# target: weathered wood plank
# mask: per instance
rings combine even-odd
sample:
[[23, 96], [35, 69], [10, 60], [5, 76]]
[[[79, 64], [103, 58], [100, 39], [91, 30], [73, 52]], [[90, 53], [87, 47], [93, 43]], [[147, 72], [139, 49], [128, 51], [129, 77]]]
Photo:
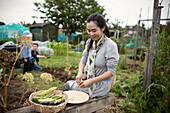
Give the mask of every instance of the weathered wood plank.
[[104, 109], [101, 109], [95, 112], [93, 113], [104, 113]]
[[13, 110], [6, 112], [7, 113], [36, 113], [33, 107], [31, 106], [27, 106], [25, 107]]
[[[100, 111], [105, 108], [105, 107], [113, 104], [114, 100], [114, 95], [111, 93], [107, 94], [106, 96], [95, 98], [89, 100], [85, 103], [81, 104], [67, 104], [66, 107], [59, 113], [88, 113]], [[29, 106], [25, 107], [17, 109], [10, 111], [6, 112], [9, 113], [37, 113], [32, 106]]]

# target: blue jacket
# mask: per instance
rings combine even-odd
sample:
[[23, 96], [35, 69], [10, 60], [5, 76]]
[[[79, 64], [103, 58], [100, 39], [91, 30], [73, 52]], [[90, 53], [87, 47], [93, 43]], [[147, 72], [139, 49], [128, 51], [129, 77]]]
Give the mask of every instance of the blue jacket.
[[[30, 44], [25, 44], [26, 47], [24, 47], [21, 53], [21, 57], [24, 58], [28, 58], [29, 57], [30, 59], [31, 55], [31, 48], [29, 48]], [[22, 49], [23, 45], [21, 45], [20, 47], [20, 51]]]

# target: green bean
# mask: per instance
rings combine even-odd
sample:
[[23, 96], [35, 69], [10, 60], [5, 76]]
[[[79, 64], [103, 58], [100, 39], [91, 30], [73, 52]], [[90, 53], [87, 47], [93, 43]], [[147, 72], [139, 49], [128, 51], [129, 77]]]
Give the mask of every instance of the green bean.
[[38, 96], [43, 96], [51, 92], [56, 89], [57, 89], [57, 87], [53, 87], [45, 91], [43, 91], [43, 92], [38, 94]]

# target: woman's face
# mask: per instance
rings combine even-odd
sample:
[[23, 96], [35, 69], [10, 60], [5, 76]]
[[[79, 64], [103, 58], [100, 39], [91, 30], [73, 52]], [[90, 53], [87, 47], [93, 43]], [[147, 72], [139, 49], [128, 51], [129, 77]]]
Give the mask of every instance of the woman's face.
[[87, 31], [88, 35], [93, 39], [91, 40], [99, 41], [103, 34], [104, 28], [100, 29], [95, 22], [91, 21], [86, 24], [87, 26]]

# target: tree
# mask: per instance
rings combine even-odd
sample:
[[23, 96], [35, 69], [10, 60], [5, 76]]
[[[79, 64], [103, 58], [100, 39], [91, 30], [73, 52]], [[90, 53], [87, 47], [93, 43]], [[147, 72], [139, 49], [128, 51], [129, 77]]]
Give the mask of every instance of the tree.
[[70, 33], [74, 33], [76, 31], [81, 31], [84, 27], [85, 29], [85, 21], [89, 15], [96, 12], [101, 14], [105, 17], [106, 14], [103, 12], [105, 11], [104, 7], [99, 5], [97, 1], [93, 0], [45, 0], [45, 3], [38, 3], [36, 2], [34, 3], [37, 8], [36, 11], [40, 11], [40, 12], [45, 14], [45, 16], [40, 18], [45, 20], [43, 21], [49, 21], [56, 25], [57, 28], [62, 25], [63, 29], [66, 29], [66, 32], [72, 34]]
[[123, 23], [124, 22], [122, 22], [117, 19], [115, 19], [115, 23], [111, 22], [111, 25], [114, 26], [110, 28], [117, 30], [122, 30], [123, 28], [119, 25]]
[[0, 25], [5, 25], [5, 23], [0, 21]]

